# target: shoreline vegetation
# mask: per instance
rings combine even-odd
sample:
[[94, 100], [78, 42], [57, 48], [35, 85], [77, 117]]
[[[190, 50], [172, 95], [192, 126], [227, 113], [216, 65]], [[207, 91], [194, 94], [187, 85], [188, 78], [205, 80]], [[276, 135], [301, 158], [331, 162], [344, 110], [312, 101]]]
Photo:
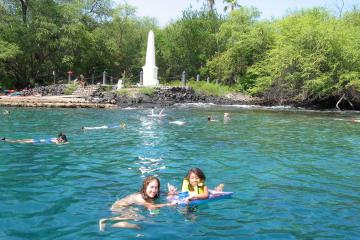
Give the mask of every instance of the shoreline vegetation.
[[293, 99], [270, 99], [251, 96], [233, 91], [227, 87], [215, 84], [193, 82], [189, 82], [188, 86], [169, 86], [147, 87], [129, 87], [116, 90], [116, 86], [100, 86], [93, 92], [89, 95], [80, 94], [76, 94], [76, 89], [82, 87], [76, 87], [72, 84], [57, 84], [32, 88], [18, 93], [14, 96], [6, 95], [0, 95], [0, 106], [35, 107], [91, 108], [111, 108], [122, 107], [120, 108], [133, 107], [147, 108], [154, 107], [168, 107], [175, 104], [188, 103], [211, 103], [221, 105], [248, 105], [271, 106], [289, 106], [320, 110], [327, 109], [360, 110], [360, 105], [357, 101], [353, 103], [345, 101], [339, 102], [336, 97], [325, 99], [322, 101], [313, 101]]
[[[219, 1], [203, 1], [204, 5], [200, 9], [188, 8], [183, 11], [182, 16], [163, 27], [158, 26], [155, 19], [137, 16], [134, 8], [127, 4], [119, 4], [112, 0], [104, 1], [48, 1], [33, 0], [29, 1], [0, 1], [0, 90], [25, 89], [62, 83], [70, 83], [75, 79], [83, 85], [101, 83], [110, 88], [104, 89], [96, 95], [86, 97], [83, 104], [105, 106], [105, 104], [125, 106], [169, 105], [180, 102], [208, 102], [224, 104], [288, 105], [309, 108], [346, 110], [360, 110], [360, 5], [355, 5], [346, 9], [339, 8], [337, 12], [327, 8], [319, 7], [289, 11], [283, 18], [262, 19], [260, 11], [253, 7], [240, 4], [236, 0], [231, 1], [232, 7], [223, 12], [217, 11], [212, 4]], [[150, 30], [155, 33], [156, 65], [158, 69], [158, 80], [165, 86], [178, 86], [179, 79], [193, 90], [172, 90], [140, 88], [137, 95], [131, 93], [138, 91], [129, 88], [139, 82], [144, 63], [148, 34]], [[109, 90], [120, 79], [126, 88], [117, 92]], [[77, 86], [73, 84], [64, 92], [56, 95], [71, 95]], [[42, 96], [54, 95], [41, 92]]]

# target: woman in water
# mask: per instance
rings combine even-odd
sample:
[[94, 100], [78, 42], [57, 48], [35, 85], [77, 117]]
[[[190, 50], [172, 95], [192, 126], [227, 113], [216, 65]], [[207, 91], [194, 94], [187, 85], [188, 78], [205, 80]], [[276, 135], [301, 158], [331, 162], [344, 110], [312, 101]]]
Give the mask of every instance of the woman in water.
[[9, 142], [14, 143], [49, 143], [64, 144], [68, 143], [68, 141], [66, 135], [61, 132], [60, 131], [57, 138], [43, 139], [12, 139], [2, 138], [1, 141]]
[[[175, 205], [171, 203], [161, 204], [155, 204], [154, 202], [160, 195], [160, 181], [157, 177], [151, 176], [145, 177], [145, 179], [141, 188], [139, 192], [129, 195], [117, 201], [111, 206], [110, 211], [121, 213], [121, 216], [109, 218], [99, 219], [99, 225], [100, 231], [104, 231], [105, 227], [107, 221], [112, 221], [137, 220], [141, 218], [136, 212], [136, 210], [133, 210], [129, 207], [134, 206], [143, 206], [150, 210], [167, 206], [171, 206]], [[138, 224], [133, 224], [126, 222], [119, 222], [112, 224], [112, 227], [129, 228], [139, 228]]]

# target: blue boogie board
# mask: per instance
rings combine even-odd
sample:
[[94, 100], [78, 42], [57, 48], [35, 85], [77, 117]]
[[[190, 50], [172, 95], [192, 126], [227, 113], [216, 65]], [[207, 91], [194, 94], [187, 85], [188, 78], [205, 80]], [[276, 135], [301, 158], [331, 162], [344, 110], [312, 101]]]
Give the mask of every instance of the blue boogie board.
[[233, 194], [233, 192], [221, 192], [210, 190], [209, 191], [209, 198], [207, 199], [194, 200], [187, 203], [185, 200], [185, 198], [189, 196], [189, 193], [187, 192], [181, 192], [177, 195], [169, 197], [168, 196], [168, 200], [172, 203], [175, 203], [179, 205], [185, 206], [186, 205], [196, 205], [214, 200], [226, 198], [230, 198]]

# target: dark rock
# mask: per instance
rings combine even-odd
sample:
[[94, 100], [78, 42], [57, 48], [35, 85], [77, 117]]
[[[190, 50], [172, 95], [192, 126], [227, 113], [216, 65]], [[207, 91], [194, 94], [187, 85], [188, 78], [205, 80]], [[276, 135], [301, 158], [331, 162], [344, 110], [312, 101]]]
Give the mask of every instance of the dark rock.
[[65, 90], [67, 86], [66, 84], [54, 84], [56, 85], [43, 86], [31, 88], [32, 89], [23, 90], [22, 93], [23, 96], [28, 96], [35, 95], [39, 94], [43, 96], [50, 96], [63, 95]]

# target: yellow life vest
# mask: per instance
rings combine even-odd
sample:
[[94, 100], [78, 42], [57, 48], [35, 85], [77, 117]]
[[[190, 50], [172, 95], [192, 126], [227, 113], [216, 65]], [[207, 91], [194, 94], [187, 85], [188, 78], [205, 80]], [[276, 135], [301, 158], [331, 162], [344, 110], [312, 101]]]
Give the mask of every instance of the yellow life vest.
[[189, 180], [185, 179], [184, 178], [182, 185], [182, 192], [193, 192], [199, 194], [200, 194], [204, 193], [204, 189], [205, 185], [203, 183], [199, 183], [198, 186], [194, 187], [189, 183]]

